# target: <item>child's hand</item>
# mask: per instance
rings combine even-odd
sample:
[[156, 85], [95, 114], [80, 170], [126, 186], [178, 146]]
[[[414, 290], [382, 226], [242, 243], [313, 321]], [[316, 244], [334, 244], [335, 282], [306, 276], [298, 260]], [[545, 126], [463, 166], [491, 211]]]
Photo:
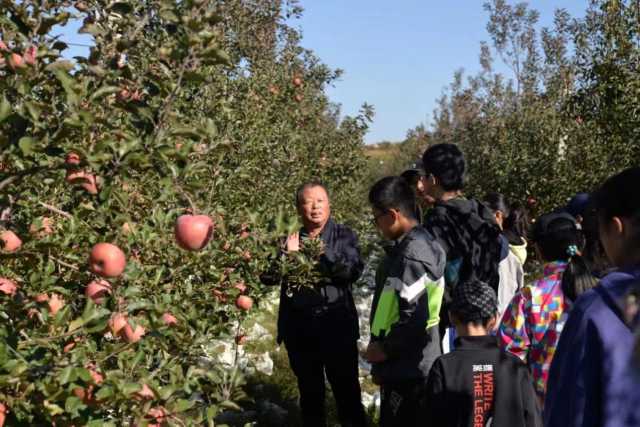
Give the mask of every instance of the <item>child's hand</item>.
[[367, 361], [371, 363], [376, 363], [383, 362], [388, 359], [386, 355], [380, 342], [371, 342], [368, 346], [364, 356]]

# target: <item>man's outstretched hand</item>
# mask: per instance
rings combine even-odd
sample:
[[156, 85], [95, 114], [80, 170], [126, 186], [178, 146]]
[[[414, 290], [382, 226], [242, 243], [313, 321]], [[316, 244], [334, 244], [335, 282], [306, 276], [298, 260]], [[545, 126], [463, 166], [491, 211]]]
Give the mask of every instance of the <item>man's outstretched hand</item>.
[[285, 248], [287, 252], [296, 252], [300, 250], [300, 234], [301, 233], [297, 232], [288, 236], [286, 241]]

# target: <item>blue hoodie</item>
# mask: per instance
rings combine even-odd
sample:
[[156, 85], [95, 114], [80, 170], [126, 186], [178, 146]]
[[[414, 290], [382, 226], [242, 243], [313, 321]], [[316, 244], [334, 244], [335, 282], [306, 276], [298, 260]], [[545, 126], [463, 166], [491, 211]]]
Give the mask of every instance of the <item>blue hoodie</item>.
[[633, 332], [623, 319], [621, 305], [624, 297], [640, 279], [640, 266], [630, 269], [623, 269], [610, 273], [601, 280], [599, 286], [585, 293], [577, 299], [562, 333], [550, 370], [543, 416], [546, 427], [622, 426], [620, 416], [631, 408], [624, 408], [631, 403], [622, 398], [626, 393], [623, 379], [627, 376], [634, 339]]

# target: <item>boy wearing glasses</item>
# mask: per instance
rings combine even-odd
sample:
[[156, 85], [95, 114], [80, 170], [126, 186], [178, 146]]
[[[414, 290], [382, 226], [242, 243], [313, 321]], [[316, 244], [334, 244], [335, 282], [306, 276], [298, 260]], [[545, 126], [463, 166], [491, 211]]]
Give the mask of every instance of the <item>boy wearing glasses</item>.
[[385, 238], [393, 242], [378, 269], [376, 276], [376, 286], [371, 315], [371, 340], [364, 356], [372, 365], [372, 375], [375, 382], [381, 386], [381, 426], [411, 426], [419, 424], [427, 374], [433, 362], [441, 353], [438, 333], [439, 313], [444, 291], [444, 273], [446, 256], [443, 249], [419, 223], [415, 213], [415, 194], [405, 179], [398, 177], [386, 177], [377, 182], [370, 190], [369, 197], [375, 225]]

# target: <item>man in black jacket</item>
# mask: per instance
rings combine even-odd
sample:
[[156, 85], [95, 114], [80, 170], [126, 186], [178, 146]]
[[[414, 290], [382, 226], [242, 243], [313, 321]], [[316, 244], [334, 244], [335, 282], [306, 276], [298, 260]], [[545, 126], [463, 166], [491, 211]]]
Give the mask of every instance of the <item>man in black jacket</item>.
[[365, 417], [359, 381], [357, 340], [359, 336], [358, 317], [350, 287], [360, 276], [364, 267], [361, 258], [356, 234], [346, 226], [334, 222], [330, 216], [330, 204], [328, 192], [320, 182], [311, 182], [303, 185], [298, 190], [296, 196], [297, 209], [303, 223], [302, 229], [287, 238], [285, 249], [287, 253], [297, 252], [309, 241], [320, 238], [322, 248], [318, 269], [325, 281], [314, 286], [292, 289], [285, 281], [281, 289], [278, 324], [278, 343], [284, 342], [289, 358], [291, 367], [298, 379], [303, 425], [308, 426], [325, 426], [325, 374], [332, 388], [336, 401], [341, 426], [365, 426]]
[[526, 365], [517, 357], [500, 350], [495, 337], [488, 334], [496, 324], [497, 298], [495, 292], [485, 283], [477, 281], [461, 283], [453, 290], [449, 313], [457, 333], [455, 350], [437, 359], [430, 372], [427, 385], [425, 425], [441, 427], [483, 427], [488, 426], [537, 427], [542, 425], [532, 380]]

